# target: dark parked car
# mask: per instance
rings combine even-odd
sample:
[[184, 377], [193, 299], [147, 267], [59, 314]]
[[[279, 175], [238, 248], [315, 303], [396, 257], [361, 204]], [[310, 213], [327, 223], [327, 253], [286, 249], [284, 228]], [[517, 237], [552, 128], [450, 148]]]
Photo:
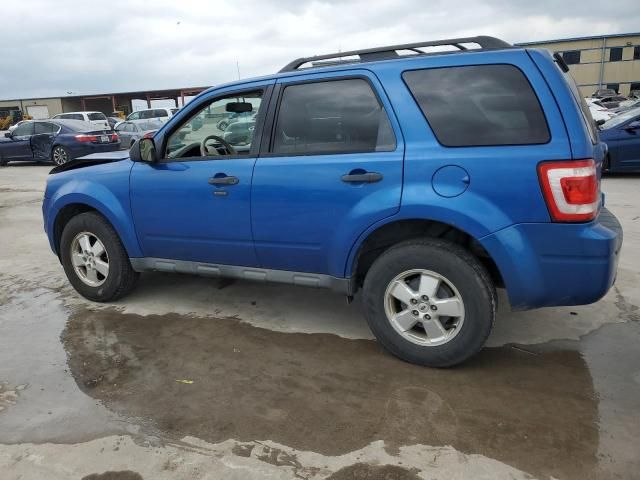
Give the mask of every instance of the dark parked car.
[[46, 120], [25, 122], [13, 131], [0, 138], [0, 167], [12, 161], [50, 161], [60, 165], [79, 157], [93, 153], [112, 151], [120, 149], [120, 143], [118, 135], [109, 130], [96, 130], [95, 126], [86, 122], [74, 120]]
[[604, 171], [615, 172], [640, 172], [640, 107], [624, 112], [604, 123], [599, 137], [608, 145], [608, 154], [604, 166]]

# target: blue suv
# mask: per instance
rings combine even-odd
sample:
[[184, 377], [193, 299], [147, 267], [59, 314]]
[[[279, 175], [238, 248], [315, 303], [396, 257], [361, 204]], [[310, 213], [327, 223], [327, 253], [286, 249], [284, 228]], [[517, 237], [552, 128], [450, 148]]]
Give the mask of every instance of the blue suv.
[[[351, 298], [360, 289], [366, 318], [381, 346], [406, 361], [437, 367], [456, 365], [479, 351], [490, 333], [496, 312], [496, 288], [506, 288], [512, 309], [521, 310], [549, 306], [587, 304], [599, 300], [613, 284], [623, 236], [618, 222], [604, 207], [599, 178], [606, 149], [563, 59], [540, 49], [516, 48], [493, 37], [473, 37], [369, 49], [297, 59], [275, 75], [221, 85], [200, 94], [150, 138], [142, 138], [129, 152], [90, 156], [53, 169], [49, 176], [43, 206], [45, 228], [52, 248], [77, 292], [99, 303], [115, 300], [130, 292], [142, 271], [177, 272], [330, 288]], [[218, 127], [221, 121], [249, 117], [242, 134], [227, 138]]]

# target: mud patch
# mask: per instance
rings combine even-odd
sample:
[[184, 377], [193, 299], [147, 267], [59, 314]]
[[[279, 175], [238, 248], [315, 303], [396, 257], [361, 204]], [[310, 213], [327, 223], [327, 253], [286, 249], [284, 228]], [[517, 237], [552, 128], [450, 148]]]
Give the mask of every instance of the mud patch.
[[81, 480], [143, 480], [143, 477], [139, 474], [135, 472], [129, 471], [108, 471], [101, 474], [94, 473], [83, 477]]
[[[598, 441], [596, 400], [591, 379], [581, 355], [575, 351], [525, 351], [508, 347], [485, 349], [480, 355], [460, 368], [444, 370], [428, 369], [406, 364], [381, 351], [374, 341], [349, 340], [326, 334], [287, 334], [261, 329], [234, 320], [194, 318], [176, 315], [142, 316], [106, 311], [93, 312], [83, 311], [72, 315], [63, 334], [70, 369], [79, 387], [114, 411], [138, 422], [147, 422], [175, 440], [190, 435], [216, 444], [230, 438], [242, 442], [270, 440], [296, 448], [334, 456], [356, 450], [381, 439], [391, 453], [404, 445], [452, 446], [463, 453], [481, 454], [542, 477], [591, 478], [597, 464], [596, 455]], [[259, 453], [262, 461], [295, 467], [297, 459], [275, 452], [245, 452], [254, 458]], [[193, 379], [193, 384], [176, 383], [175, 379]]]
[[20, 392], [27, 388], [28, 385], [20, 385], [13, 387], [6, 381], [0, 381], [0, 414], [2, 413], [10, 407], [15, 405], [17, 403]]
[[416, 470], [411, 470], [392, 465], [387, 465], [377, 466], [359, 463], [344, 468], [336, 472], [327, 478], [327, 480], [421, 480]]

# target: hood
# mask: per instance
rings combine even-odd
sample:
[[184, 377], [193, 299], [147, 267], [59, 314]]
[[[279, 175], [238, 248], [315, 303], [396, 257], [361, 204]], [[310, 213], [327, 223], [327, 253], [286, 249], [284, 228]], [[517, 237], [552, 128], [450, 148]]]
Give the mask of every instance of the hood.
[[66, 171], [89, 166], [121, 161], [129, 158], [129, 150], [119, 150], [121, 151], [116, 151], [100, 153], [96, 153], [80, 157], [64, 164], [55, 167], [48, 173], [54, 174]]

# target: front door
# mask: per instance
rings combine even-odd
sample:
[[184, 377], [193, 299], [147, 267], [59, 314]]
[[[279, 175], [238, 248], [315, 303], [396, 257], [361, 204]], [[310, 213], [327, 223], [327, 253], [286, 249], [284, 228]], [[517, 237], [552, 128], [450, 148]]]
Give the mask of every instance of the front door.
[[404, 146], [401, 134], [379, 82], [370, 72], [356, 70], [350, 73], [331, 76], [304, 75], [304, 79], [295, 77], [280, 80], [273, 96], [269, 120], [271, 137], [270, 144], [257, 160], [253, 179], [252, 206], [253, 233], [259, 262], [265, 268], [326, 274], [342, 278], [350, 247], [358, 234], [376, 222], [397, 212], [400, 207]]
[[31, 138], [31, 146], [32, 154], [35, 160], [43, 161], [47, 161], [51, 160], [51, 152], [54, 140], [56, 135], [60, 129], [60, 127], [50, 122], [35, 122], [34, 134]]
[[[628, 123], [627, 126], [621, 129], [617, 145], [617, 152], [618, 164], [617, 168], [621, 170], [627, 169], [636, 171], [640, 166], [640, 127], [633, 128]], [[637, 123], [640, 116], [634, 121]]]
[[3, 151], [3, 155], [6, 160], [31, 160], [33, 157], [31, 149], [30, 140], [34, 132], [34, 122], [28, 122], [23, 123], [12, 132], [10, 140], [4, 148]]
[[251, 128], [251, 135], [231, 138], [216, 127], [219, 121], [239, 111], [251, 118], [259, 118], [267, 86], [260, 86], [250, 91], [236, 92], [202, 98], [175, 117], [154, 138], [157, 150], [162, 153], [162, 160], [152, 164], [139, 162], [134, 165], [131, 175], [131, 203], [137, 234], [145, 256], [159, 258], [231, 265], [255, 266], [257, 262], [251, 233], [250, 212], [251, 182], [257, 151], [258, 128]]

